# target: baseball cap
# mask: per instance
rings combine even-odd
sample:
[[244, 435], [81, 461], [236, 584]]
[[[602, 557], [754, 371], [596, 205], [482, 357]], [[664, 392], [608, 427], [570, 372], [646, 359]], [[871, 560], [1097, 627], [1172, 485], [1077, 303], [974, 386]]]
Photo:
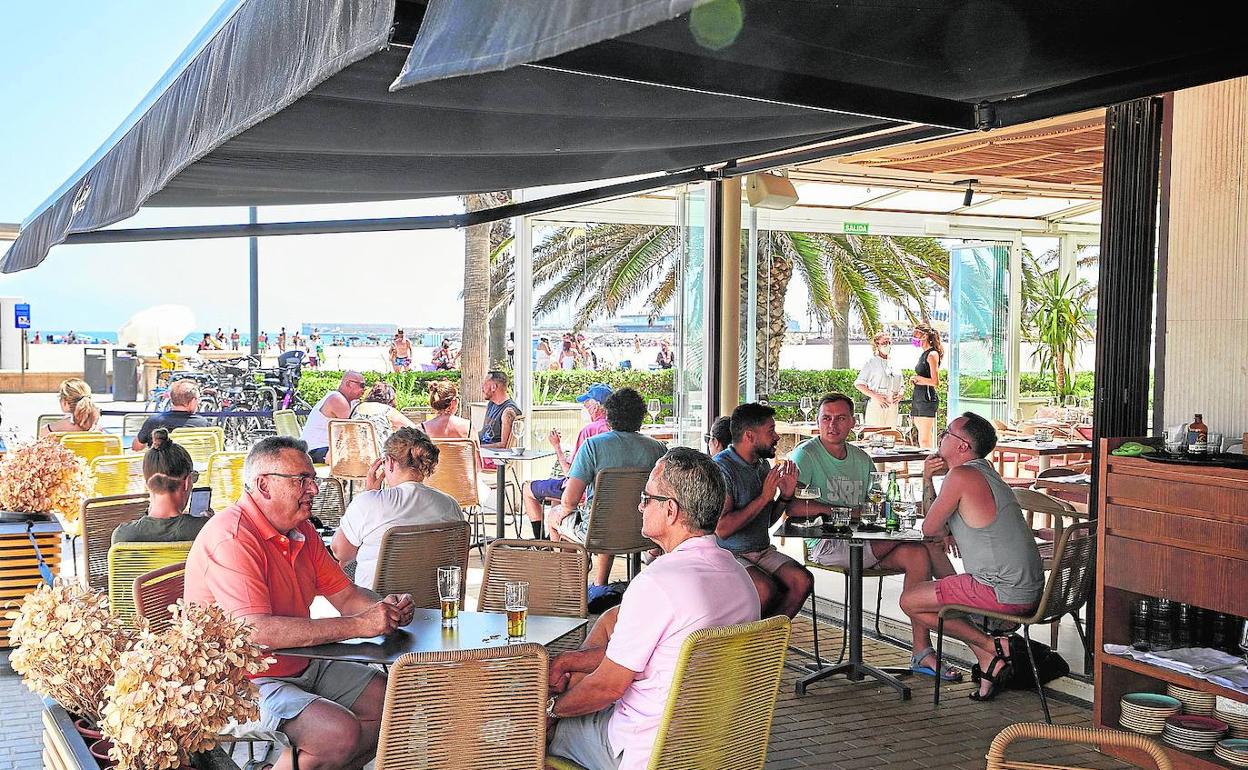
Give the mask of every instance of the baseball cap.
[[596, 383], [589, 386], [584, 394], [576, 397], [576, 401], [582, 403], [590, 399], [594, 400], [599, 403], [603, 403], [613, 392], [610, 386], [603, 383]]

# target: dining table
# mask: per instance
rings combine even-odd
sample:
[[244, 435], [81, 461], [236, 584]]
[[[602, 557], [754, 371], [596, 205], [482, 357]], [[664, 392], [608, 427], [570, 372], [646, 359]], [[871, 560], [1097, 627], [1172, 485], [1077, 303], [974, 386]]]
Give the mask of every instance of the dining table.
[[506, 468], [509, 463], [529, 462], [554, 457], [554, 451], [546, 449], [506, 448], [491, 449], [483, 448], [478, 451], [480, 457], [494, 462], [496, 474], [496, 539], [505, 539], [506, 501]]
[[410, 653], [444, 652], [506, 646], [514, 643], [529, 642], [547, 645], [585, 626], [588, 621], [583, 618], [538, 615], [530, 613], [527, 617], [526, 637], [513, 641], [507, 637], [507, 618], [505, 613], [459, 611], [455, 625], [443, 627], [440, 609], [416, 609], [411, 622], [384, 636], [272, 650], [277, 654], [306, 658], [345, 661], [368, 664], [393, 665], [402, 655]]
[[1090, 441], [1082, 440], [1060, 439], [1043, 443], [1031, 437], [1017, 437], [999, 441], [993, 451], [998, 471], [1001, 475], [1005, 474], [1006, 455], [1013, 454], [1016, 467], [1022, 457], [1035, 457], [1038, 461], [1038, 473], [1049, 468], [1051, 458], [1055, 456], [1065, 456], [1091, 453], [1092, 445]]

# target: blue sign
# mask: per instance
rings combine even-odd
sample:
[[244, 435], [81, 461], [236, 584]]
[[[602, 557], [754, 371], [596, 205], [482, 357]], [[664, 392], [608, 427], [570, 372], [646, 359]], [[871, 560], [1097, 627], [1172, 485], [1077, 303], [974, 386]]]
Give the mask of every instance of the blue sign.
[[15, 326], [19, 329], [27, 329], [31, 328], [30, 317], [30, 305], [26, 303], [21, 304], [15, 304], [14, 308], [15, 312]]

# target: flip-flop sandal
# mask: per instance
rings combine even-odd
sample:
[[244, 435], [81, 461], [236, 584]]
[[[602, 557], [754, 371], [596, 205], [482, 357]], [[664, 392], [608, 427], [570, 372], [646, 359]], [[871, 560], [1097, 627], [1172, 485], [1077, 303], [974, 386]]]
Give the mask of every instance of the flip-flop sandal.
[[[936, 671], [930, 666], [922, 665], [923, 659], [930, 655], [934, 655], [934, 650], [931, 648], [927, 648], [911, 656], [911, 661], [910, 670], [912, 673], [933, 678], [937, 676]], [[945, 666], [940, 678], [945, 682], [960, 682], [962, 678], [961, 673], [949, 666]]]

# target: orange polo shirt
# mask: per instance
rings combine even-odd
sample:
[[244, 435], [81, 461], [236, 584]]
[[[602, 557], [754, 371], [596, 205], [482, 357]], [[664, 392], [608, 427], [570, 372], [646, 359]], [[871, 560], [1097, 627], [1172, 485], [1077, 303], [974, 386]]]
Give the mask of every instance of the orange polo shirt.
[[[329, 596], [349, 586], [351, 582], [327, 550], [313, 527], [306, 520], [289, 532], [278, 532], [264, 516], [248, 492], [244, 492], [237, 503], [214, 515], [199, 533], [189, 554], [185, 576], [185, 600], [189, 603], [207, 604], [215, 602], [233, 616], [260, 614], [309, 618], [312, 601], [318, 595]], [[285, 677], [299, 675], [309, 663], [306, 659], [276, 655], [277, 660], [262, 676]]]

